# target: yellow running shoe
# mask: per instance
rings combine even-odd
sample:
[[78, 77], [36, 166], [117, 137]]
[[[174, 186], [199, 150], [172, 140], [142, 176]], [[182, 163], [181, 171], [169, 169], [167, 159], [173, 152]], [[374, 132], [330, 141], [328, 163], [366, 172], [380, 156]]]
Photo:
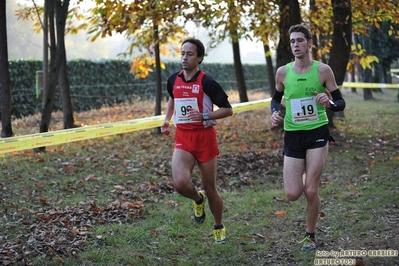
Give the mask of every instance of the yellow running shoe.
[[201, 224], [205, 221], [205, 208], [206, 196], [204, 191], [199, 191], [199, 193], [202, 197], [203, 200], [201, 204], [196, 204], [194, 201], [194, 218], [196, 223]]
[[222, 227], [224, 228], [219, 229], [215, 229], [213, 230], [213, 234], [215, 238], [215, 244], [224, 244], [226, 241], [226, 230], [224, 226]]

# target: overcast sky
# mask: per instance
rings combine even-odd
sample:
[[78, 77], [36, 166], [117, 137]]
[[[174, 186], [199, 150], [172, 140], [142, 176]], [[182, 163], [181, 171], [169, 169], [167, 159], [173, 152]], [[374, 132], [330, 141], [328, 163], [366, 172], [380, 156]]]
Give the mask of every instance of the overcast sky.
[[[43, 52], [42, 38], [42, 34], [33, 33], [32, 28], [32, 22], [19, 20], [14, 14], [18, 6], [12, 1], [7, 1], [7, 25], [9, 60], [18, 59], [36, 59], [41, 60]], [[88, 40], [89, 36], [85, 32], [81, 31], [76, 35], [66, 35], [66, 42], [67, 56], [68, 60], [73, 59], [117, 59], [119, 53], [125, 52], [129, 44], [123, 36], [119, 34], [104, 39], [98, 38], [94, 43]], [[261, 43], [242, 41], [240, 43], [241, 59], [243, 63], [265, 63], [265, 59], [263, 55], [263, 47]], [[225, 41], [213, 49], [207, 49], [207, 54], [205, 60], [208, 62], [233, 63], [233, 57], [232, 46], [229, 41]], [[201, 39], [206, 47], [208, 47], [209, 38], [204, 30], [188, 26], [188, 31], [197, 38]]]

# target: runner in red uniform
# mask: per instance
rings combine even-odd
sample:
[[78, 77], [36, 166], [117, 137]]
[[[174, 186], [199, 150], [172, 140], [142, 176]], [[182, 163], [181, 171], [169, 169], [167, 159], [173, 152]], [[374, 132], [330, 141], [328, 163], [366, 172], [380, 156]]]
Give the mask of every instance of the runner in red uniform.
[[[205, 202], [208, 197], [209, 206], [214, 218], [214, 231], [215, 243], [220, 244], [226, 242], [226, 230], [222, 222], [223, 201], [217, 189], [216, 179], [217, 165], [217, 156], [219, 152], [214, 125], [216, 125], [215, 120], [234, 115], [227, 95], [220, 85], [211, 77], [199, 69], [199, 65], [204, 60], [205, 48], [201, 41], [197, 39], [188, 39], [182, 42], [181, 53], [182, 70], [173, 74], [168, 78], [167, 89], [170, 96], [168, 103], [164, 122], [161, 127], [161, 132], [166, 135], [170, 134], [169, 122], [172, 117], [176, 128], [175, 139], [175, 147], [172, 160], [172, 171], [174, 186], [177, 192], [183, 196], [193, 200], [194, 206], [194, 218], [197, 223], [203, 223], [205, 219]], [[199, 168], [203, 190], [198, 191], [191, 181], [190, 175], [197, 162]], [[219, 106], [217, 110], [213, 109], [214, 105]]]

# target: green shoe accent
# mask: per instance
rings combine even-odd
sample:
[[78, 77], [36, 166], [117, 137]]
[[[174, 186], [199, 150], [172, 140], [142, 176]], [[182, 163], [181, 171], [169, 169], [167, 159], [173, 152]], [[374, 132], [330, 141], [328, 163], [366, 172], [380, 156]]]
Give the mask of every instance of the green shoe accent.
[[303, 243], [303, 245], [301, 249], [303, 251], [312, 251], [316, 249], [316, 239], [314, 238], [312, 238], [308, 235], [306, 235], [304, 239], [299, 242], [299, 243]]

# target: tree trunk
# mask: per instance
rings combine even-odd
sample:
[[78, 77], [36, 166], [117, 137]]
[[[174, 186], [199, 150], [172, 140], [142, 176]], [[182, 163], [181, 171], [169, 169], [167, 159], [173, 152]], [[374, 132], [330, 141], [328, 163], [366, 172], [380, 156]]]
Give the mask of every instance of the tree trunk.
[[[50, 45], [50, 62], [48, 84], [48, 89], [43, 91], [42, 112], [39, 128], [40, 126], [39, 133], [48, 132], [52, 112], [54, 103], [55, 88], [57, 83], [58, 71], [56, 60], [56, 43], [55, 38], [54, 7], [55, 3], [51, 0], [45, 0], [45, 4], [47, 8], [48, 14], [45, 14], [45, 19], [48, 19], [49, 23]], [[40, 147], [36, 149], [39, 151], [44, 151], [46, 147]]]
[[[334, 16], [333, 17], [334, 27], [332, 41], [332, 47], [330, 53], [330, 57], [329, 64], [335, 76], [335, 79], [338, 86], [342, 86], [345, 78], [351, 50], [352, 38], [352, 26], [351, 7], [350, 0], [332, 0], [331, 2], [333, 9]], [[329, 126], [334, 127], [333, 117], [333, 113], [329, 109], [327, 113], [329, 120]]]
[[[371, 83], [372, 81], [372, 69], [366, 68], [367, 69], [362, 69], [362, 78], [365, 83]], [[363, 35], [361, 41], [362, 39], [362, 45], [366, 51], [370, 51], [371, 49], [371, 45], [370, 38], [366, 36]], [[363, 88], [363, 96], [364, 100], [372, 100], [373, 98], [372, 89]]]
[[[350, 72], [351, 76], [350, 74], [351, 78], [351, 82], [355, 82], [356, 81], [355, 78], [355, 66], [352, 70], [351, 74]], [[356, 94], [357, 93], [356, 88], [352, 87], [351, 90], [351, 92]]]
[[332, 0], [332, 5], [334, 9], [334, 26], [332, 46], [330, 54], [329, 64], [333, 71], [335, 76], [336, 81], [339, 86], [343, 84], [345, 77], [350, 54], [351, 50], [352, 38], [352, 30], [351, 9], [350, 0]]
[[[310, 16], [311, 22], [311, 29], [313, 33], [312, 37], [313, 37], [312, 58], [315, 60], [320, 60], [318, 52], [319, 48], [318, 35], [317, 37], [316, 32], [314, 29], [315, 27], [312, 22], [312, 16]], [[316, 0], [310, 0], [309, 3], [309, 7], [311, 11], [311, 14], [316, 14], [319, 12], [317, 7], [316, 4]]]
[[[44, 4], [47, 4], [50, 30], [50, 55], [51, 53], [50, 61], [49, 84], [48, 92], [44, 91], [43, 98], [42, 115], [40, 123], [40, 132], [48, 132], [49, 127], [54, 104], [55, 90], [58, 83], [60, 70], [64, 67], [66, 72], [66, 61], [64, 41], [64, 36], [65, 26], [69, 4], [69, 0], [59, 1], [46, 0]], [[69, 93], [69, 85], [67, 90], [63, 89], [63, 93]], [[43, 151], [46, 147], [41, 147], [37, 149]], [[63, 60], [65, 60], [65, 64], [63, 64]], [[69, 100], [70, 102], [70, 96], [68, 96]], [[62, 82], [65, 82], [64, 78]], [[71, 114], [72, 110], [70, 110]]]
[[277, 48], [277, 59], [276, 68], [284, 65], [292, 61], [293, 57], [290, 47], [289, 33], [288, 33], [290, 26], [301, 23], [300, 9], [298, 0], [281, 0], [279, 5], [280, 15], [279, 29], [280, 37], [279, 42]]
[[239, 42], [234, 40], [232, 40], [233, 51], [234, 65], [235, 72], [238, 89], [239, 97], [240, 98], [240, 102], [248, 102], [247, 90], [246, 86], [245, 81], [243, 66], [241, 61], [240, 54]]
[[387, 83], [392, 84], [392, 79], [390, 63], [392, 63], [387, 60], [383, 60], [381, 63], [382, 69], [382, 73], [384, 82]]
[[0, 116], [2, 128], [1, 133], [2, 138], [10, 137], [15, 136], [12, 129], [11, 118], [11, 85], [9, 68], [8, 55], [7, 35], [6, 18], [6, 1], [0, 1], [0, 79], [1, 91], [0, 93], [1, 97], [1, 101], [0, 106], [1, 107]]
[[[365, 83], [371, 83], [372, 81], [372, 70], [367, 68], [363, 70], [363, 79]], [[368, 89], [364, 88], [363, 91], [363, 96], [364, 100], [372, 100], [373, 98], [372, 89]]]
[[[293, 55], [291, 50], [290, 43], [289, 28], [293, 25], [300, 24], [302, 20], [301, 17], [299, 4], [298, 0], [281, 0], [279, 3], [280, 20], [279, 23], [279, 32], [280, 36], [279, 41], [277, 48], [276, 69], [277, 69], [281, 66], [285, 65], [293, 60]], [[285, 104], [281, 104], [281, 111], [284, 117], [285, 114]], [[277, 127], [282, 128], [284, 124], [282, 120]]]
[[[354, 70], [356, 73], [358, 83], [359, 82], [363, 82], [363, 71], [362, 67], [359, 62], [359, 56], [357, 56], [357, 60], [355, 60]], [[358, 49], [358, 44], [361, 42], [360, 37], [358, 34], [354, 34], [353, 37], [354, 46], [357, 52]], [[357, 93], [357, 92], [356, 88], [352, 88], [352, 93]]]
[[276, 85], [275, 80], [275, 76], [273, 64], [271, 55], [270, 50], [270, 48], [268, 44], [264, 43], [264, 49], [266, 60], [267, 71], [267, 75], [269, 83], [269, 88], [270, 96], [272, 97], [274, 94], [275, 89]]
[[43, 62], [42, 69], [43, 73], [42, 80], [42, 90], [40, 93], [43, 101], [42, 103], [44, 107], [44, 95], [48, 93], [49, 87], [49, 64], [48, 59], [49, 61], [49, 55], [48, 24], [49, 17], [48, 15], [49, 9], [48, 5], [49, 1], [45, 1], [44, 3], [43, 20]]
[[62, 3], [60, 1], [56, 1], [56, 5], [55, 10], [56, 10], [57, 32], [57, 58], [59, 69], [58, 84], [60, 88], [62, 102], [64, 129], [75, 128], [75, 120], [74, 120], [72, 103], [70, 93], [70, 87], [68, 79], [67, 70], [67, 63], [65, 45], [65, 28], [67, 16], [69, 5], [69, 0]]
[[73, 109], [70, 92], [70, 86], [67, 74], [67, 68], [65, 51], [65, 47], [64, 46], [63, 50], [61, 57], [64, 59], [61, 59], [60, 66], [59, 79], [58, 79], [60, 90], [62, 101], [63, 115], [64, 129], [74, 128], [76, 127], [73, 113]]
[[[155, 47], [154, 45], [156, 64], [156, 88], [157, 86], [156, 93], [156, 94], [155, 116], [159, 115], [161, 114], [162, 92], [162, 87], [161, 66], [160, 52], [159, 41], [159, 36], [158, 27], [159, 26], [154, 23], [154, 39]], [[162, 132], [161, 131], [160, 127], [156, 127], [155, 130], [155, 134], [159, 134]]]

